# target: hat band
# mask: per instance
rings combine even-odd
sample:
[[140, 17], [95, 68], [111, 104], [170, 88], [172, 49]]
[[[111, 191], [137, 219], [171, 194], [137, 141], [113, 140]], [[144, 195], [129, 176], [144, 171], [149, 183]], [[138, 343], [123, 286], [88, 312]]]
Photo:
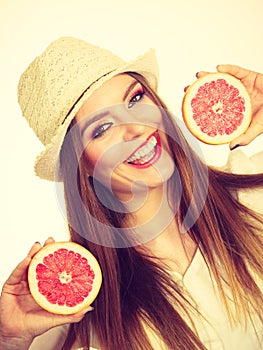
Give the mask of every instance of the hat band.
[[74, 103], [66, 115], [64, 119], [61, 124], [63, 125], [65, 121], [68, 117], [76, 105], [82, 98], [91, 87], [97, 82], [101, 79], [114, 71], [113, 69], [112, 71], [110, 71], [101, 76], [93, 82], [92, 83], [92, 84], [87, 87]]

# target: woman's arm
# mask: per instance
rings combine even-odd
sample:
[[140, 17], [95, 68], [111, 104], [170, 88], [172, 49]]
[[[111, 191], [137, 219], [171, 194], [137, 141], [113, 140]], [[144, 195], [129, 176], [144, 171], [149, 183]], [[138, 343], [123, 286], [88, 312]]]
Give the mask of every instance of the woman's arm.
[[[70, 323], [79, 322], [84, 316], [86, 312], [93, 309], [89, 307], [83, 311], [73, 315], [58, 315], [50, 313], [44, 310], [35, 302], [30, 293], [27, 278], [27, 273], [28, 267], [33, 256], [41, 249], [41, 245], [39, 243], [35, 243], [30, 250], [27, 256], [23, 261], [19, 263], [6, 282], [3, 287], [0, 299], [0, 350], [27, 350], [35, 337], [44, 333], [50, 329], [59, 325]], [[46, 245], [54, 241], [53, 239], [48, 239], [44, 245]]]

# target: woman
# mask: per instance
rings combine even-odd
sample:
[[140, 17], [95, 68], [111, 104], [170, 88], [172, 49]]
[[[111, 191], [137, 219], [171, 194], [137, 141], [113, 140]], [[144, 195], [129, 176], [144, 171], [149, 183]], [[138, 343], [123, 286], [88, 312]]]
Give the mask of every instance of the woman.
[[[38, 243], [34, 244], [28, 255], [18, 266], [4, 285], [0, 302], [0, 343], [3, 349], [69, 349], [92, 348], [105, 350], [126, 349], [260, 349], [263, 342], [262, 321], [262, 216], [241, 203], [238, 197], [242, 190], [259, 190], [263, 185], [263, 175], [235, 175], [206, 166], [189, 146], [156, 92], [158, 77], [156, 62], [152, 50], [128, 65], [110, 52], [73, 38], [61, 38], [54, 42], [33, 62], [22, 76], [19, 85], [19, 101], [24, 115], [46, 148], [38, 158], [35, 167], [37, 175], [48, 180], [63, 181], [69, 228], [72, 240], [88, 248], [96, 257], [101, 265], [103, 276], [103, 286], [93, 305], [80, 313], [68, 316], [50, 314], [37, 306], [29, 293], [26, 276], [28, 266], [33, 256], [42, 246]], [[247, 144], [263, 131], [263, 75], [234, 66], [221, 66], [217, 69], [234, 75], [242, 81], [250, 93], [253, 107], [253, 119], [248, 132], [232, 142], [229, 147]], [[54, 241], [49, 237], [44, 245]]]

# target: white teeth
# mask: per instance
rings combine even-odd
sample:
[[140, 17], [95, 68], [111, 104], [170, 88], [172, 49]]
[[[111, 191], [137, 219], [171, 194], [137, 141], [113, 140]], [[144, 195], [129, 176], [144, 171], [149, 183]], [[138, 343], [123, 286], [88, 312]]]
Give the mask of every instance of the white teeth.
[[154, 137], [156, 136], [152, 136], [149, 140], [148, 142], [152, 143], [154, 146], [157, 144], [157, 139]]
[[153, 156], [155, 152], [155, 146], [157, 145], [157, 141], [155, 137], [153, 135], [144, 146], [143, 146], [138, 150], [137, 150], [135, 154], [134, 154], [125, 161], [130, 163], [136, 161], [136, 163], [141, 164], [145, 163], [150, 160]]

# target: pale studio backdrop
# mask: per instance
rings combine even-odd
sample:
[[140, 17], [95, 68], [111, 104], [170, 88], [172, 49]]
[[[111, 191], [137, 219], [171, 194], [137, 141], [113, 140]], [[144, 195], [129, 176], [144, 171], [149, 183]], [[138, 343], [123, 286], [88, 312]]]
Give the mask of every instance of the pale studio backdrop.
[[[36, 241], [42, 242], [52, 234], [56, 240], [67, 239], [66, 223], [58, 205], [54, 184], [34, 177], [33, 166], [35, 157], [43, 148], [21, 115], [16, 93], [19, 76], [31, 61], [52, 41], [60, 36], [68, 35], [78, 37], [110, 49], [125, 59], [133, 59], [151, 47], [156, 49], [161, 71], [160, 93], [176, 116], [180, 118], [183, 88], [195, 79], [195, 73], [200, 70], [214, 71], [217, 63], [233, 63], [263, 72], [263, 24], [262, 20], [263, 6], [262, 0], [222, 0], [218, 1], [204, 0], [135, 0], [131, 1], [119, 0], [0, 0], [1, 68], [1, 203], [0, 280], [0, 287], [15, 265], [24, 257], [31, 245]], [[222, 165], [226, 160], [228, 153], [228, 146], [205, 146], [201, 144], [207, 163]], [[261, 137], [244, 150], [251, 155], [263, 147]]]

